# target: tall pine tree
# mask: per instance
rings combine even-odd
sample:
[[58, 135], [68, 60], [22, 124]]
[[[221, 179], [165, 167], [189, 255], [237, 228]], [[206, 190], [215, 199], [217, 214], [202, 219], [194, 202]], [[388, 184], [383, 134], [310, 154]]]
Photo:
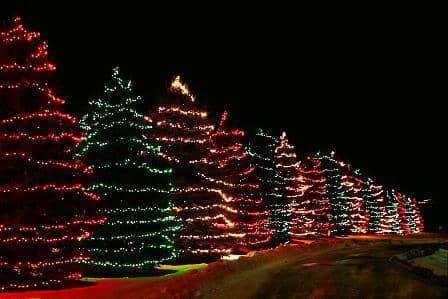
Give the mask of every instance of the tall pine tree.
[[387, 227], [388, 223], [386, 209], [386, 204], [385, 197], [382, 186], [375, 183], [372, 178], [368, 178], [364, 180], [364, 193], [363, 191], [365, 202], [366, 214], [368, 218], [368, 232], [373, 233], [384, 233], [390, 230], [390, 227]]
[[[229, 237], [223, 232], [223, 228], [213, 225], [214, 219], [209, 218], [209, 215], [220, 215], [221, 207], [214, 205], [226, 199], [218, 190], [212, 190], [203, 184], [203, 179], [197, 175], [200, 170], [208, 167], [206, 160], [210, 148], [211, 134], [214, 128], [208, 114], [198, 102], [178, 76], [173, 80], [167, 94], [163, 99], [163, 103], [156, 108], [148, 117], [154, 128], [150, 136], [162, 144], [163, 148], [161, 155], [174, 169], [174, 193], [175, 207], [178, 218], [182, 221], [183, 227], [179, 235], [179, 240], [181, 245], [182, 257], [184, 261], [207, 261], [216, 259], [228, 252], [228, 248], [215, 247], [216, 241], [224, 241]], [[216, 200], [217, 194], [222, 199]]]
[[412, 202], [411, 204], [414, 211], [413, 215], [416, 228], [415, 232], [423, 232], [424, 230], [424, 223], [420, 207], [419, 203], [417, 202], [415, 198], [412, 198]]
[[282, 179], [285, 183], [284, 190], [285, 197], [284, 200], [288, 203], [283, 212], [284, 218], [288, 221], [284, 224], [288, 226], [289, 235], [289, 239], [293, 240], [302, 238], [312, 233], [313, 219], [311, 215], [310, 202], [304, 198], [304, 194], [307, 187], [305, 184], [304, 179], [301, 173], [301, 166], [296, 154], [294, 146], [290, 144], [285, 132], [283, 132], [280, 138], [280, 144], [275, 151], [275, 155], [279, 172]]
[[313, 227], [312, 231], [315, 236], [320, 237], [327, 237], [331, 235], [330, 214], [330, 202], [327, 193], [325, 170], [324, 170], [322, 161], [313, 157], [308, 156], [302, 163], [302, 171], [307, 187], [304, 191], [304, 197], [310, 204], [311, 216], [313, 220]]
[[241, 130], [235, 129], [231, 129], [228, 124], [228, 112], [223, 112], [218, 128], [213, 133], [211, 137], [211, 146], [209, 155], [206, 158], [207, 167], [205, 172], [199, 173], [199, 176], [204, 179], [204, 184], [211, 190], [219, 190], [227, 201], [226, 210], [222, 212], [228, 215], [226, 219], [232, 219], [226, 227], [231, 229], [226, 233], [235, 238], [233, 241], [236, 245], [234, 248], [234, 253], [246, 253], [249, 251], [265, 248], [270, 240], [271, 233], [267, 227], [268, 221], [268, 213], [265, 207], [263, 199], [260, 195], [258, 182], [254, 174], [255, 167], [251, 164], [251, 159], [243, 145], [243, 140], [245, 133]]
[[269, 212], [269, 221], [268, 225], [272, 233], [272, 245], [275, 246], [280, 244], [283, 240], [287, 239], [288, 228], [285, 224], [283, 211], [284, 205], [280, 203], [284, 200], [283, 188], [285, 183], [281, 178], [278, 170], [276, 166], [275, 156], [275, 150], [279, 144], [279, 138], [270, 134], [265, 130], [261, 129], [257, 129], [255, 134], [248, 149], [248, 153], [252, 158], [252, 160], [256, 167], [254, 172], [260, 183], [260, 194], [264, 199]]
[[405, 195], [399, 192], [400, 193], [397, 193], [396, 199], [398, 203], [397, 210], [400, 229], [401, 234], [407, 235], [411, 233], [410, 226], [408, 211], [407, 206], [407, 200]]
[[87, 263], [92, 266], [94, 275], [118, 276], [137, 275], [151, 272], [153, 265], [168, 262], [177, 257], [174, 236], [179, 227], [174, 218], [171, 196], [172, 189], [171, 178], [172, 170], [160, 156], [161, 150], [160, 146], [144, 136], [152, 129], [143, 115], [138, 112], [138, 107], [143, 98], [134, 95], [131, 81], [122, 79], [118, 68], [114, 68], [111, 80], [106, 84], [103, 96], [90, 102], [90, 109], [82, 120], [83, 128], [88, 131], [88, 136], [79, 153], [95, 170], [96, 180], [88, 189], [102, 195], [104, 204], [100, 213], [109, 219], [107, 223], [86, 243], [94, 258]]
[[384, 233], [398, 234], [402, 234], [398, 212], [398, 207], [399, 203], [397, 199], [397, 193], [393, 190], [390, 190], [386, 191], [386, 209], [385, 222], [388, 228]]
[[342, 183], [344, 188], [345, 198], [349, 203], [350, 207], [349, 209], [350, 213], [350, 232], [352, 233], [359, 234], [366, 233], [368, 226], [367, 218], [366, 214], [365, 203], [363, 196], [363, 187], [364, 183], [361, 177], [360, 171], [356, 169], [353, 172], [347, 163], [345, 169], [345, 173], [342, 178]]
[[76, 118], [62, 112], [64, 101], [55, 94], [49, 81], [56, 66], [48, 60], [47, 44], [37, 32], [27, 31], [22, 24], [20, 18], [16, 18], [11, 28], [0, 31], [0, 205], [0, 290], [57, 287], [81, 277], [80, 269], [76, 264], [77, 260], [88, 258], [79, 247], [79, 240], [90, 236], [93, 229], [105, 220], [96, 216], [96, 202], [99, 197], [85, 190], [83, 183], [89, 180], [93, 170], [74, 157], [73, 152], [82, 139], [80, 132], [76, 128]]
[[331, 216], [330, 220], [332, 228], [332, 233], [339, 235], [344, 235], [350, 232], [350, 205], [345, 196], [344, 188], [342, 184], [342, 167], [341, 163], [335, 159], [335, 153], [325, 154], [318, 152], [315, 157], [323, 163], [326, 177], [327, 194], [330, 200], [330, 210]]

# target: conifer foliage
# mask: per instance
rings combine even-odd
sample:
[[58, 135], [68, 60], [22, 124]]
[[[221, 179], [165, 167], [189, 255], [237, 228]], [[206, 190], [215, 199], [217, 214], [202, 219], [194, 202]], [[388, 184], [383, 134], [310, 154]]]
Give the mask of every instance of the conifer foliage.
[[302, 161], [301, 172], [307, 187], [304, 191], [304, 200], [309, 202], [309, 208], [311, 212], [310, 216], [313, 221], [312, 235], [319, 237], [327, 237], [331, 235], [331, 225], [329, 220], [331, 216], [330, 213], [330, 202], [327, 193], [326, 181], [327, 181], [322, 161], [313, 157], [308, 156]]
[[200, 173], [200, 177], [204, 179], [206, 185], [208, 185], [210, 190], [219, 190], [223, 198], [227, 203], [229, 217], [228, 215], [227, 219], [233, 219], [228, 227], [236, 229], [233, 231], [229, 231], [230, 235], [235, 237], [234, 244], [234, 253], [246, 253], [249, 251], [266, 247], [270, 240], [271, 234], [267, 226], [268, 222], [268, 215], [263, 198], [260, 196], [259, 185], [254, 173], [254, 167], [243, 143], [244, 131], [230, 128], [228, 124], [228, 113], [224, 112], [221, 117], [219, 125], [212, 135], [210, 152], [206, 159], [209, 166], [207, 170], [208, 174]]
[[93, 257], [88, 263], [95, 274], [116, 276], [137, 275], [152, 271], [152, 265], [168, 262], [177, 257], [174, 237], [179, 227], [174, 218], [171, 197], [172, 187], [171, 180], [172, 170], [160, 156], [161, 146], [144, 136], [152, 129], [147, 120], [138, 111], [138, 105], [141, 104], [142, 98], [134, 94], [131, 81], [123, 79], [118, 68], [113, 68], [111, 81], [106, 84], [103, 96], [90, 102], [90, 108], [80, 124], [89, 133], [78, 154], [95, 170], [95, 181], [87, 188], [102, 195], [103, 204], [100, 213], [109, 220], [86, 243]]
[[332, 233], [338, 235], [344, 235], [350, 232], [350, 204], [345, 195], [343, 184], [343, 170], [344, 164], [334, 158], [336, 153], [332, 152], [328, 154], [318, 152], [315, 157], [322, 162], [324, 168], [326, 179], [326, 185], [327, 195], [330, 201], [330, 215], [331, 213], [330, 221], [332, 229]]
[[285, 184], [283, 190], [283, 200], [280, 204], [283, 222], [281, 226], [288, 230], [289, 237], [284, 237], [287, 241], [291, 239], [303, 237], [311, 232], [312, 221], [312, 217], [310, 217], [309, 202], [304, 200], [304, 194], [306, 187], [300, 169], [301, 166], [296, 154], [294, 146], [290, 144], [285, 132], [283, 132], [280, 138], [280, 143], [275, 151], [276, 165], [281, 177]]
[[45, 288], [59, 287], [81, 277], [81, 269], [76, 265], [77, 261], [88, 257], [79, 247], [78, 241], [90, 236], [95, 227], [105, 220], [97, 217], [96, 206], [99, 197], [85, 189], [84, 184], [92, 174], [92, 168], [88, 167], [81, 161], [73, 158], [73, 152], [83, 138], [76, 126], [76, 119], [70, 115], [62, 112], [64, 100], [58, 97], [50, 84], [52, 75], [56, 68], [48, 59], [47, 43], [42, 39], [39, 33], [26, 30], [19, 18], [15, 18], [11, 28], [0, 31], [0, 291], [10, 289]]
[[215, 245], [229, 239], [223, 227], [213, 224], [217, 215], [221, 214], [221, 204], [224, 199], [219, 190], [212, 190], [203, 184], [203, 178], [197, 176], [199, 172], [209, 167], [206, 157], [209, 153], [212, 132], [214, 127], [207, 113], [187, 87], [181, 80], [178, 75], [171, 84], [167, 96], [162, 99], [162, 103], [147, 117], [154, 128], [148, 136], [161, 144], [163, 149], [160, 154], [173, 168], [174, 197], [176, 214], [183, 226], [178, 237], [180, 245], [182, 259], [195, 262], [213, 260], [229, 252], [226, 246]]
[[248, 152], [251, 157], [253, 162], [256, 166], [254, 172], [259, 180], [260, 188], [260, 195], [264, 198], [269, 214], [269, 222], [268, 226], [272, 233], [272, 245], [275, 246], [280, 244], [282, 239], [285, 239], [286, 235], [285, 232], [287, 229], [284, 224], [284, 215], [283, 210], [285, 206], [281, 204], [284, 194], [284, 182], [281, 178], [278, 168], [276, 167], [275, 150], [279, 144], [279, 137], [272, 135], [265, 130], [261, 129], [257, 129], [255, 134], [248, 148]]

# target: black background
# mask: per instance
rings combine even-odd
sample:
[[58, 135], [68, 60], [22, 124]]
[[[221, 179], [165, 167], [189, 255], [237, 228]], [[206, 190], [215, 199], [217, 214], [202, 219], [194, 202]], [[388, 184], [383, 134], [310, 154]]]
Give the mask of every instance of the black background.
[[234, 124], [249, 130], [258, 125], [278, 131], [286, 130], [302, 155], [318, 149], [334, 149], [341, 158], [360, 168], [386, 186], [398, 188], [420, 199], [432, 199], [426, 219], [431, 229], [443, 224], [446, 228], [445, 171], [446, 108], [441, 103], [447, 99], [442, 87], [446, 81], [441, 74], [447, 73], [443, 57], [448, 53], [442, 47], [446, 38], [438, 19], [419, 7], [379, 8], [330, 8], [272, 7], [259, 4], [227, 6], [180, 5], [173, 2], [163, 6], [137, 4], [145, 1], [121, 1], [117, 4], [105, 3], [93, 5], [93, 1], [0, 1], [0, 15], [3, 21], [18, 14], [31, 29], [41, 32], [49, 44], [52, 59], [58, 64], [57, 85], [60, 92], [67, 100], [69, 110], [79, 116], [85, 110], [87, 101], [102, 91], [104, 82], [110, 75], [112, 66], [118, 65], [132, 78], [139, 93], [145, 96], [148, 110], [153, 107], [174, 75], [181, 74], [199, 100], [207, 105], [216, 117], [227, 108]]

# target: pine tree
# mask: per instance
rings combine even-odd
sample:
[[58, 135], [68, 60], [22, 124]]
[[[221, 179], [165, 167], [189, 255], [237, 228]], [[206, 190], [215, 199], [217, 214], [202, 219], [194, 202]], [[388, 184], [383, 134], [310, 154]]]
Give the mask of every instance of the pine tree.
[[73, 152], [82, 139], [80, 132], [76, 128], [76, 118], [62, 112], [64, 101], [55, 94], [50, 84], [50, 78], [56, 66], [48, 60], [47, 44], [37, 32], [27, 31], [22, 24], [20, 18], [16, 18], [10, 29], [0, 31], [0, 198], [0, 291], [10, 289], [45, 288], [59, 287], [82, 277], [77, 261], [88, 257], [80, 248], [79, 240], [88, 237], [95, 227], [105, 221], [96, 215], [96, 203], [99, 197], [86, 191], [83, 184], [89, 180], [93, 170], [74, 157]]
[[232, 241], [237, 244], [234, 248], [234, 253], [246, 253], [249, 251], [265, 248], [270, 239], [270, 232], [267, 227], [268, 219], [268, 213], [265, 208], [264, 202], [260, 195], [258, 182], [253, 172], [255, 167], [251, 165], [251, 159], [243, 145], [244, 130], [232, 129], [228, 126], [228, 112], [223, 112], [218, 128], [213, 133], [211, 137], [211, 146], [209, 155], [206, 158], [206, 162], [209, 166], [206, 170], [198, 175], [204, 179], [204, 183], [210, 190], [219, 190], [223, 195], [227, 202], [223, 213], [228, 215], [225, 219], [232, 219], [226, 227], [231, 229], [226, 233], [237, 238]]
[[401, 234], [407, 235], [410, 234], [410, 229], [408, 213], [407, 208], [406, 197], [401, 193], [397, 193], [396, 199], [398, 203], [397, 210]]
[[405, 196], [406, 208], [406, 215], [408, 219], [409, 227], [409, 233], [417, 233], [422, 231], [422, 225], [423, 225], [419, 208], [415, 198], [409, 196]]
[[304, 193], [307, 187], [305, 184], [304, 179], [301, 173], [301, 166], [296, 154], [295, 149], [289, 142], [285, 132], [283, 132], [280, 138], [280, 144], [275, 151], [275, 155], [279, 172], [281, 177], [285, 184], [283, 193], [285, 194], [285, 200], [287, 204], [283, 211], [285, 220], [285, 226], [288, 226], [289, 230], [289, 238], [292, 240], [299, 239], [312, 234], [313, 220], [311, 216], [310, 201], [305, 200]]
[[324, 171], [322, 162], [316, 158], [308, 156], [302, 163], [302, 173], [307, 187], [304, 191], [304, 199], [310, 201], [310, 209], [312, 212], [311, 216], [313, 220], [313, 227], [312, 231], [315, 236], [322, 237], [327, 237], [331, 235], [330, 216], [330, 202], [327, 196], [325, 171]]
[[287, 239], [288, 228], [284, 224], [284, 216], [282, 212], [284, 206], [278, 203], [282, 202], [284, 195], [282, 191], [284, 187], [284, 182], [281, 180], [279, 172], [276, 166], [275, 156], [275, 150], [279, 144], [279, 138], [270, 134], [262, 129], [257, 129], [254, 138], [252, 138], [252, 142], [248, 148], [248, 153], [252, 158], [252, 160], [256, 167], [254, 172], [260, 183], [260, 193], [266, 202], [266, 206], [269, 212], [269, 221], [268, 226], [272, 233], [272, 245], [275, 246], [279, 245], [283, 240]]
[[415, 207], [412, 200], [413, 199], [408, 196], [406, 198], [406, 213], [409, 220], [409, 227], [410, 233], [414, 233], [418, 232], [417, 228], [415, 211]]
[[131, 81], [122, 79], [118, 68], [114, 68], [111, 80], [106, 84], [103, 97], [89, 102], [90, 109], [82, 120], [82, 126], [89, 134], [79, 153], [95, 170], [96, 180], [88, 189], [102, 195], [104, 204], [100, 213], [109, 219], [107, 223], [86, 243], [94, 258], [89, 262], [95, 275], [118, 276], [137, 275], [151, 272], [154, 265], [171, 261], [177, 256], [174, 240], [174, 236], [179, 227], [174, 218], [171, 197], [172, 188], [170, 180], [172, 169], [166, 166], [166, 162], [159, 156], [161, 150], [159, 145], [146, 137], [151, 128], [144, 116], [137, 111], [142, 98], [134, 95]]
[[327, 195], [330, 201], [330, 215], [331, 213], [330, 221], [332, 229], [332, 233], [338, 235], [344, 235], [350, 232], [350, 205], [345, 196], [344, 189], [342, 183], [342, 164], [334, 158], [335, 153], [325, 154], [318, 152], [316, 156], [323, 164], [325, 171], [326, 179]]
[[416, 227], [415, 233], [416, 232], [423, 232], [424, 230], [424, 225], [423, 218], [421, 212], [421, 210], [419, 204], [414, 197], [413, 199], [412, 197], [412, 206], [414, 210], [414, 219]]
[[372, 178], [367, 178], [364, 182], [364, 194], [366, 209], [366, 213], [368, 216], [369, 221], [368, 226], [368, 232], [373, 233], [384, 233], [390, 230], [390, 227], [387, 227], [386, 211], [385, 200], [382, 186], [375, 183]]
[[350, 232], [358, 234], [366, 233], [368, 227], [366, 214], [365, 203], [362, 192], [364, 183], [361, 177], [360, 171], [358, 170], [351, 171], [347, 164], [346, 170], [346, 174], [343, 175], [342, 179], [342, 183], [344, 187], [345, 198], [349, 202], [350, 206]]
[[397, 199], [397, 195], [395, 191], [393, 190], [388, 190], [386, 193], [386, 211], [385, 220], [386, 224], [389, 229], [385, 231], [385, 233], [400, 234], [402, 234], [398, 212], [398, 207], [399, 203]]
[[[177, 76], [173, 81], [164, 100], [163, 105], [158, 106], [156, 110], [148, 116], [148, 120], [155, 126], [150, 136], [162, 144], [163, 151], [161, 155], [174, 169], [173, 179], [175, 207], [178, 217], [184, 226], [179, 235], [183, 261], [192, 261], [196, 262], [216, 259], [228, 252], [228, 248], [214, 247], [213, 244], [228, 239], [222, 228], [213, 225], [214, 220], [208, 216], [220, 214], [222, 208], [214, 205], [227, 200], [218, 190], [212, 190], [203, 184], [203, 179], [196, 174], [208, 166], [206, 160], [210, 147], [210, 137], [214, 127], [206, 112], [196, 100], [187, 87]], [[222, 197], [217, 200], [216, 196]]]

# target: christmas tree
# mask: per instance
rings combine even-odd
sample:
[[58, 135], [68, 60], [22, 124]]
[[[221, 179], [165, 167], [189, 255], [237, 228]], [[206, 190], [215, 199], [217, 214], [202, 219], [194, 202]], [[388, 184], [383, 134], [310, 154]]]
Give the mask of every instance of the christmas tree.
[[409, 218], [407, 206], [407, 199], [405, 195], [401, 193], [397, 193], [396, 199], [398, 203], [397, 210], [401, 234], [407, 235], [411, 233], [410, 228]]
[[305, 184], [304, 179], [301, 173], [301, 166], [296, 154], [295, 149], [289, 142], [285, 132], [283, 132], [280, 138], [280, 143], [275, 152], [275, 156], [277, 164], [277, 168], [283, 181], [285, 182], [284, 191], [284, 198], [286, 205], [283, 212], [284, 213], [285, 223], [289, 228], [289, 235], [292, 240], [304, 237], [312, 233], [313, 220], [311, 216], [310, 201], [304, 199], [304, 193], [307, 187]]
[[416, 212], [415, 207], [415, 201], [413, 201], [413, 199], [408, 196], [406, 198], [406, 214], [408, 218], [409, 224], [409, 229], [410, 233], [414, 233], [418, 232], [415, 212]]
[[398, 207], [399, 203], [397, 199], [397, 193], [393, 190], [388, 190], [386, 193], [386, 209], [385, 222], [387, 226], [390, 228], [383, 233], [402, 234], [398, 212]]
[[347, 173], [343, 175], [342, 180], [342, 184], [344, 188], [345, 198], [349, 203], [350, 207], [350, 232], [357, 234], [366, 233], [368, 225], [367, 220], [365, 207], [365, 203], [362, 192], [364, 183], [361, 177], [360, 170], [356, 170], [352, 171], [347, 163], [346, 168]]
[[322, 237], [327, 237], [331, 235], [331, 228], [329, 219], [330, 217], [330, 202], [327, 196], [325, 171], [324, 171], [322, 162], [316, 158], [308, 156], [302, 163], [302, 167], [301, 170], [307, 187], [304, 191], [304, 199], [309, 201], [310, 203], [311, 216], [313, 220], [313, 227], [312, 231], [315, 236]]
[[322, 162], [325, 171], [326, 179], [327, 195], [330, 201], [330, 215], [331, 213], [330, 221], [332, 228], [332, 233], [339, 235], [343, 235], [350, 232], [350, 204], [346, 197], [343, 185], [342, 170], [345, 164], [335, 159], [335, 153], [325, 154], [318, 152], [315, 157]]
[[406, 215], [408, 220], [409, 226], [409, 233], [417, 233], [423, 231], [423, 222], [421, 218], [421, 214], [416, 200], [414, 197], [406, 196], [405, 195], [406, 209]]
[[79, 153], [95, 170], [96, 180], [88, 189], [102, 195], [104, 205], [101, 210], [101, 214], [108, 218], [108, 222], [91, 237], [86, 243], [93, 256], [89, 262], [95, 275], [122, 276], [143, 274], [152, 271], [152, 266], [170, 261], [177, 257], [177, 251], [174, 245], [174, 236], [179, 227], [174, 218], [171, 198], [172, 186], [170, 182], [172, 170], [159, 155], [161, 151], [160, 146], [144, 136], [152, 129], [144, 116], [137, 111], [142, 98], [134, 95], [131, 81], [122, 79], [118, 68], [114, 68], [110, 82], [106, 84], [103, 96], [90, 102], [89, 112], [84, 116], [81, 123], [88, 135]]
[[275, 246], [288, 239], [288, 226], [283, 212], [285, 208], [284, 197], [283, 190], [284, 186], [284, 182], [281, 178], [278, 170], [276, 166], [275, 156], [275, 150], [279, 144], [279, 138], [272, 135], [262, 129], [258, 129], [248, 149], [248, 153], [252, 158], [253, 163], [256, 165], [254, 172], [260, 183], [260, 195], [264, 198], [269, 214], [269, 221], [268, 226], [272, 233], [272, 245]]
[[259, 186], [254, 173], [255, 168], [251, 163], [251, 159], [243, 145], [242, 140], [245, 134], [242, 130], [228, 128], [228, 112], [223, 112], [218, 128], [213, 133], [211, 137], [211, 146], [209, 155], [206, 158], [207, 167], [206, 172], [199, 173], [199, 176], [204, 179], [204, 184], [213, 190], [219, 190], [227, 200], [226, 208], [223, 212], [228, 223], [225, 227], [229, 235], [234, 237], [233, 243], [236, 243], [233, 253], [246, 253], [249, 251], [264, 248], [270, 240], [270, 232], [267, 227], [268, 219], [268, 213], [265, 208], [264, 202], [259, 193]]
[[211, 138], [211, 133], [214, 129], [206, 111], [201, 107], [186, 85], [182, 83], [179, 76], [172, 81], [168, 94], [164, 99], [164, 104], [157, 107], [156, 111], [150, 114], [148, 119], [154, 126], [150, 136], [162, 144], [163, 151], [159, 154], [175, 169], [173, 174], [175, 208], [178, 218], [182, 221], [183, 227], [179, 235], [183, 261], [192, 261], [196, 262], [213, 260], [230, 253], [230, 249], [224, 245], [223, 247], [214, 245], [226, 243], [229, 237], [224, 228], [214, 224], [216, 216], [222, 213], [221, 203], [230, 200], [219, 190], [211, 189], [204, 185], [203, 178], [197, 176], [199, 172], [209, 167], [206, 157], [209, 153]]
[[96, 203], [100, 197], [85, 190], [84, 185], [92, 174], [92, 169], [86, 166], [79, 160], [74, 158], [73, 152], [78, 144], [83, 139], [76, 127], [76, 118], [62, 112], [64, 101], [55, 94], [49, 84], [51, 75], [55, 70], [55, 65], [48, 60], [47, 44], [37, 32], [26, 31], [19, 18], [15, 18], [12, 28], [0, 31], [0, 175], [0, 290], [36, 288], [54, 288], [80, 278], [81, 274], [77, 261], [88, 257], [79, 248], [79, 241], [90, 236], [93, 229], [105, 220], [96, 216]]
[[386, 209], [386, 204], [384, 196], [383, 187], [375, 183], [372, 178], [367, 178], [364, 182], [364, 191], [363, 193], [365, 201], [366, 209], [366, 213], [369, 220], [368, 223], [368, 232], [373, 233], [385, 233], [391, 230], [388, 224]]
[[424, 224], [423, 219], [420, 208], [419, 204], [414, 197], [413, 199], [412, 197], [412, 203], [411, 203], [414, 210], [414, 215], [413, 213], [414, 220], [416, 227], [415, 232], [423, 232], [424, 230]]

